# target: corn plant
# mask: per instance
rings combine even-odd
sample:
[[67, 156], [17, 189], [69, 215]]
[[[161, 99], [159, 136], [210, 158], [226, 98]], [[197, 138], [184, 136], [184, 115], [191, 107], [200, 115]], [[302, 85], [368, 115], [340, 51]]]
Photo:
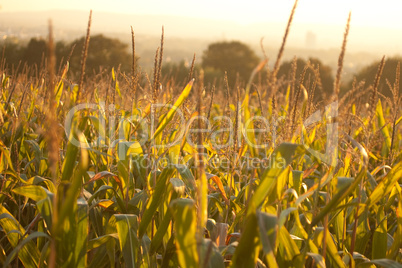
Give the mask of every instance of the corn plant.
[[[179, 88], [162, 77], [163, 37], [156, 54], [153, 80], [135, 70], [128, 76], [112, 69], [105, 89], [85, 82], [85, 52], [79, 85], [68, 85], [68, 61], [59, 76], [52, 73], [50, 64], [42, 77], [12, 76], [7, 69], [2, 70], [0, 105], [0, 233], [0, 260], [4, 267], [290, 267], [401, 267], [402, 255], [402, 168], [400, 110], [388, 107], [375, 95], [371, 110], [363, 112], [359, 103], [339, 101], [337, 96], [321, 106], [314, 106], [311, 99], [315, 91], [305, 82], [292, 86], [292, 78], [284, 85], [276, 76], [297, 1], [296, 1], [274, 69], [268, 73], [267, 83], [257, 86], [253, 83], [255, 76], [266, 70], [267, 59], [256, 67], [245, 87], [239, 86], [235, 103], [226, 103], [211, 94], [208, 110], [202, 101], [204, 92], [203, 73], [195, 74], [192, 65], [185, 88]], [[335, 93], [338, 93], [350, 16], [340, 57]], [[125, 97], [142, 88], [148, 97], [141, 100]], [[399, 103], [399, 80], [394, 83], [394, 103]], [[88, 49], [90, 22], [87, 41], [83, 51]], [[208, 125], [205, 118], [216, 118]], [[347, 124], [342, 124], [342, 118], [348, 118]]]

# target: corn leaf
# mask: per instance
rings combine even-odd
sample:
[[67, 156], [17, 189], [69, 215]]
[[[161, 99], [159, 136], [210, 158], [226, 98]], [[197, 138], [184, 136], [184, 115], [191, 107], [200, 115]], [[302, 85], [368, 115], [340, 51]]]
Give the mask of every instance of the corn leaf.
[[374, 232], [373, 239], [373, 244], [376, 245], [372, 247], [372, 259], [382, 259], [386, 257], [387, 247], [387, 218], [385, 218], [385, 215], [383, 207], [378, 208], [377, 217], [377, 222], [379, 223], [377, 227]]
[[398, 179], [402, 177], [402, 162], [397, 163], [392, 169], [379, 183], [369, 197], [366, 203], [368, 206], [372, 206], [376, 204], [377, 202], [391, 191], [393, 186], [398, 180]]
[[167, 125], [172, 119], [177, 110], [185, 100], [188, 96], [190, 92], [194, 82], [194, 80], [192, 80], [186, 86], [181, 94], [167, 114], [160, 123], [157, 129], [151, 138], [151, 140], [154, 140], [164, 129]]
[[139, 245], [138, 239], [136, 235], [138, 226], [138, 220], [136, 215], [124, 214], [116, 215], [118, 214], [114, 215], [116, 222], [116, 226], [119, 239], [119, 243], [121, 252], [122, 252], [125, 263], [125, 267], [135, 267], [135, 263], [137, 252]]
[[[0, 225], [5, 233], [8, 240], [13, 248], [16, 248], [20, 242], [21, 237], [25, 232], [24, 228], [17, 221], [9, 212], [4, 206], [0, 206]], [[19, 259], [24, 266], [25, 267], [37, 267], [39, 263], [40, 253], [38, 249], [35, 245], [34, 241], [29, 240], [25, 243], [17, 250]]]
[[153, 193], [148, 200], [146, 208], [142, 216], [141, 221], [139, 225], [138, 235], [141, 240], [146, 231], [146, 229], [151, 221], [154, 214], [159, 206], [163, 200], [164, 194], [167, 188], [167, 183], [168, 183], [172, 173], [173, 173], [173, 168], [168, 167], [163, 169], [162, 173], [157, 177], [157, 182]]
[[26, 244], [34, 242], [32, 240], [37, 238], [42, 237], [46, 238], [50, 240], [51, 239], [50, 236], [42, 232], [33, 232], [21, 241], [11, 252], [7, 257], [6, 261], [4, 262], [3, 267], [8, 267], [11, 263], [20, 250], [21, 250]]
[[189, 199], [177, 199], [171, 202], [170, 206], [175, 221], [174, 224], [175, 236], [177, 243], [176, 242], [177, 253], [178, 259], [181, 267], [198, 267], [199, 262], [199, 258], [197, 248], [197, 241], [195, 235], [197, 231], [197, 220], [196, 215], [195, 204], [193, 200]]
[[33, 185], [26, 185], [28, 186], [17, 187], [19, 188], [14, 188], [12, 191], [17, 194], [22, 195], [28, 198], [30, 198], [36, 202], [41, 200], [47, 198], [49, 191], [41, 186]]
[[387, 128], [383, 113], [383, 109], [381, 104], [381, 100], [378, 100], [376, 111], [377, 119], [379, 128], [380, 128], [385, 140], [386, 148], [386, 154], [387, 156], [391, 146], [391, 139], [388, 128]]

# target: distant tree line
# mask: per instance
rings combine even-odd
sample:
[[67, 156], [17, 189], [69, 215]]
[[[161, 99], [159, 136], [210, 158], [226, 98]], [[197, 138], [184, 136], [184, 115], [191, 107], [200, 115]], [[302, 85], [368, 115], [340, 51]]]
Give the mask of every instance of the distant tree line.
[[[123, 43], [119, 40], [106, 37], [102, 35], [95, 35], [90, 38], [89, 46], [86, 64], [86, 72], [89, 76], [92, 73], [98, 73], [102, 68], [111, 69], [112, 67], [116, 69], [120, 67], [121, 72], [130, 72], [132, 63], [132, 57], [127, 44]], [[47, 47], [46, 40], [39, 38], [32, 38], [25, 47], [16, 43], [5, 43], [1, 49], [4, 53], [6, 66], [10, 69], [20, 67], [20, 71], [25, 64], [34, 70], [35, 67], [40, 68], [44, 66], [47, 55]], [[70, 43], [66, 43], [62, 41], [58, 41], [55, 45], [55, 51], [56, 61], [57, 65], [64, 64], [69, 57], [69, 74], [76, 75], [81, 69], [81, 60], [82, 48], [85, 40], [85, 36]]]
[[[196, 74], [201, 68], [204, 70], [205, 84], [222, 83], [226, 71], [229, 87], [233, 88], [237, 82], [246, 83], [251, 73], [261, 60], [247, 45], [237, 41], [217, 42], [210, 44], [201, 57], [201, 63], [197, 63], [194, 67]], [[86, 67], [86, 75], [98, 74], [101, 70], [109, 70], [113, 67], [127, 73], [131, 71], [132, 55], [127, 44], [117, 39], [109, 38], [100, 34], [91, 37], [89, 45]], [[316, 58], [311, 58], [309, 60], [297, 59], [296, 66], [294, 70], [292, 61], [284, 61], [278, 72], [278, 77], [287, 83], [294, 78], [296, 83], [303, 82], [306, 88], [318, 81], [317, 90], [323, 91], [318, 96], [328, 96], [332, 94], [334, 81], [333, 70]], [[47, 50], [45, 39], [32, 38], [25, 46], [17, 43], [3, 43], [1, 50], [5, 58], [6, 67], [16, 70], [18, 65], [22, 71], [23, 66], [28, 66], [33, 71], [44, 67]], [[70, 43], [66, 43], [62, 41], [57, 42], [55, 46], [56, 61], [59, 67], [69, 59], [70, 68], [69, 74], [74, 77], [81, 71], [81, 54], [85, 38], [83, 37]], [[188, 78], [190, 65], [187, 61], [163, 63], [162, 76], [171, 79], [176, 83], [184, 84]], [[390, 58], [386, 62], [380, 82], [379, 91], [388, 98], [391, 94], [387, 84], [393, 84], [395, 80], [395, 70], [400, 58]], [[362, 70], [356, 75], [356, 81], [366, 81], [366, 85], [370, 85], [375, 78], [379, 62], [376, 62]], [[341, 94], [344, 94], [353, 87], [352, 82], [343, 83]], [[314, 68], [319, 71], [320, 80], [316, 80], [316, 74]], [[267, 72], [262, 72], [262, 79], [266, 79]], [[307, 64], [313, 68], [305, 68]]]

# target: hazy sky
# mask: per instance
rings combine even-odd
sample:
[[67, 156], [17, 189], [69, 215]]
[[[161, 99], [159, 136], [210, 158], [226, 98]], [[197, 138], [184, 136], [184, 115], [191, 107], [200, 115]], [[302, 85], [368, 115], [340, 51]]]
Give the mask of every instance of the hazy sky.
[[[249, 0], [245, 1], [223, 0], [205, 0], [201, 1], [185, 0], [118, 0], [112, 1], [106, 0], [7, 0], [0, 0], [1, 12], [59, 9], [74, 9], [131, 13], [138, 14], [155, 14], [176, 15], [229, 20], [244, 24], [268, 21], [283, 21], [287, 19], [294, 1], [290, 0]], [[380, 1], [364, 0], [338, 0], [334, 1], [314, 0], [300, 0], [293, 23], [312, 23], [344, 25], [349, 11], [352, 10], [352, 21], [354, 26], [360, 26], [394, 28], [402, 29], [402, 0], [384, 0]]]
[[[152, 22], [158, 26], [146, 25], [137, 20], [134, 26], [137, 33], [145, 33], [150, 35], [159, 36], [161, 24], [165, 26], [167, 36], [179, 36], [221, 39], [243, 40], [256, 45], [263, 36], [265, 44], [276, 46], [280, 43], [294, 0], [175, 0], [22, 0], [0, 0], [0, 17], [3, 12], [62, 10], [81, 10], [87, 12], [92, 9], [94, 13], [92, 27], [95, 31], [101, 29], [102, 33], [106, 33], [107, 28], [116, 31], [129, 28], [136, 19], [132, 19], [128, 22], [114, 18], [108, 21], [106, 17], [96, 17], [101, 12], [124, 13], [142, 15], [168, 15], [184, 17], [214, 19], [208, 23], [197, 19], [197, 24], [185, 23], [171, 24], [166, 17], [157, 18], [153, 17]], [[402, 0], [299, 0], [288, 41], [289, 46], [319, 49], [337, 48], [341, 45], [343, 34], [349, 11], [352, 11], [351, 27], [348, 39], [348, 51], [369, 52], [381, 55], [385, 54], [390, 55], [402, 54]], [[86, 15], [83, 21], [71, 19], [71, 23], [55, 25], [61, 27], [79, 24], [80, 29], [86, 26]], [[313, 42], [309, 45], [306, 41], [311, 33]], [[43, 18], [44, 25], [49, 18]], [[119, 28], [116, 23], [124, 24]], [[222, 26], [224, 21], [230, 22]]]

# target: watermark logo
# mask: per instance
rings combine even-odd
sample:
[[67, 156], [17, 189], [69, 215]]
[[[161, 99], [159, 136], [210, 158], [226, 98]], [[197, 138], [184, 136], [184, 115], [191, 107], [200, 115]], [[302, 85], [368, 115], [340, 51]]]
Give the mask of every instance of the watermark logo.
[[[141, 151], [144, 146], [150, 146], [156, 149], [161, 148], [165, 149], [182, 143], [184, 138], [187, 144], [193, 148], [204, 147], [197, 142], [197, 134], [201, 132], [204, 137], [208, 137], [208, 144], [212, 149], [217, 151], [226, 149], [237, 144], [238, 149], [242, 143], [252, 148], [261, 149], [277, 147], [278, 127], [285, 128], [285, 117], [274, 117], [268, 118], [261, 116], [252, 116], [244, 123], [240, 113], [237, 114], [237, 129], [234, 125], [234, 118], [227, 116], [217, 116], [210, 119], [200, 115], [191, 117], [187, 122], [181, 109], [170, 104], [152, 104], [149, 115], [144, 116], [137, 114], [127, 116], [119, 112], [113, 104], [106, 107], [104, 101], [98, 104], [90, 103], [76, 105], [67, 114], [65, 120], [65, 131], [70, 143], [78, 147], [87, 149], [98, 148], [116, 149], [119, 159], [124, 160], [127, 156], [128, 151], [135, 152]], [[318, 110], [304, 120], [300, 133], [300, 142], [311, 155], [330, 166], [336, 166], [338, 151], [338, 124], [335, 119], [338, 115], [338, 102], [333, 102], [325, 107], [324, 111]], [[323, 123], [326, 127], [325, 152], [315, 151], [309, 144], [306, 129], [318, 123]], [[75, 118], [80, 115], [85, 118], [92, 129], [92, 137], [87, 139], [88, 143], [79, 142], [72, 134], [72, 129], [77, 128]], [[175, 110], [173, 127], [170, 128], [171, 135], [163, 138], [162, 143], [160, 136], [154, 134], [159, 131], [157, 123], [162, 121], [165, 115], [154, 111], [161, 110], [171, 110]], [[257, 159], [251, 160], [261, 166], [267, 160]], [[250, 140], [248, 132], [254, 132], [255, 140]], [[247, 166], [257, 166], [248, 160], [240, 164], [248, 163]], [[150, 166], [159, 166], [155, 162]], [[201, 121], [201, 129], [197, 122]]]

